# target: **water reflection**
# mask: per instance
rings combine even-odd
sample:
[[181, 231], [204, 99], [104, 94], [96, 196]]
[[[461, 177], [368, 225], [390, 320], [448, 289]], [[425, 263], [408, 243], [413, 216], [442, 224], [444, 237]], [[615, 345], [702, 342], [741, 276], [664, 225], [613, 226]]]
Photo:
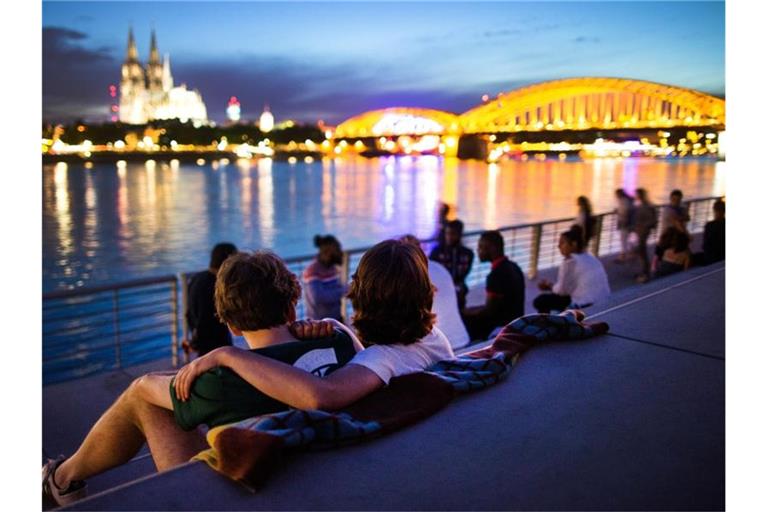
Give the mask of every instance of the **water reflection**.
[[286, 257], [313, 253], [312, 236], [317, 233], [335, 233], [346, 247], [359, 247], [408, 232], [424, 238], [433, 235], [437, 202], [450, 203], [469, 231], [575, 215], [575, 197], [583, 194], [591, 198], [596, 212], [611, 211], [615, 206], [613, 191], [620, 185], [632, 191], [639, 186], [647, 188], [655, 202], [664, 202], [672, 188], [681, 188], [687, 197], [725, 194], [726, 163], [703, 160], [598, 159], [585, 161], [507, 161], [496, 164], [431, 157], [378, 158], [334, 158], [310, 163], [239, 159], [230, 165], [222, 161], [202, 165], [177, 161], [96, 163], [90, 171], [79, 165], [60, 164], [44, 168], [43, 190], [44, 230], [44, 288], [49, 289], [112, 281], [206, 267], [210, 246], [225, 239], [245, 248], [271, 248]]
[[60, 162], [55, 165], [54, 172], [55, 200], [55, 207], [58, 230], [58, 240], [59, 256], [65, 258], [73, 253], [72, 225], [72, 217], [68, 186], [68, 166], [65, 162]]
[[275, 215], [274, 206], [272, 158], [263, 158], [258, 160], [257, 166], [258, 172], [258, 221], [260, 237], [264, 246], [269, 247], [274, 247], [274, 219]]

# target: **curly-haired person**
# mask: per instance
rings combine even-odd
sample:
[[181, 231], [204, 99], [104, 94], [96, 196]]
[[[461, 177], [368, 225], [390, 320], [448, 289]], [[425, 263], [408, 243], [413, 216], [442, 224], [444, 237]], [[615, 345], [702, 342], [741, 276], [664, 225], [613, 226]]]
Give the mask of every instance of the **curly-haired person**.
[[[200, 425], [216, 426], [241, 420], [252, 416], [286, 410], [288, 402], [279, 396], [269, 396], [256, 389], [233, 367], [217, 362], [224, 353], [238, 360], [235, 354], [251, 354], [259, 359], [272, 360], [293, 371], [318, 379], [322, 376], [331, 375], [363, 348], [345, 329], [327, 329], [310, 341], [301, 341], [296, 337], [295, 308], [301, 292], [298, 280], [279, 257], [267, 250], [251, 254], [239, 253], [228, 257], [217, 272], [214, 299], [217, 315], [235, 335], [243, 335], [251, 351], [227, 345], [227, 351], [213, 350], [182, 369], [178, 374], [148, 374], [134, 381], [92, 428], [79, 448], [72, 457], [49, 460], [43, 468], [43, 494], [49, 504], [66, 505], [86, 496], [85, 479], [127, 462], [147, 443], [157, 468], [161, 471], [183, 463], [207, 446], [203, 434], [196, 428]], [[183, 382], [184, 401], [178, 399], [176, 389]], [[196, 379], [192, 379], [190, 370], [194, 370]]]

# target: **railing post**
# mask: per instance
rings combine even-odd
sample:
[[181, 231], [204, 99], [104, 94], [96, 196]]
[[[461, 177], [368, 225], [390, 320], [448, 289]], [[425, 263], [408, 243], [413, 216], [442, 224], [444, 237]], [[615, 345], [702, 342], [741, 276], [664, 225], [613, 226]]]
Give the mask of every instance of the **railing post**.
[[538, 268], [542, 234], [542, 224], [537, 224], [532, 227], [531, 249], [529, 273], [528, 271], [529, 279], [534, 279], [538, 272]]
[[113, 317], [115, 340], [115, 363], [117, 368], [121, 368], [121, 347], [120, 328], [119, 313], [120, 315], [119, 306], [119, 289], [115, 288], [113, 291]]
[[[341, 279], [342, 283], [346, 286], [349, 282], [350, 258], [350, 254], [348, 251], [344, 251], [342, 256], [341, 275]], [[348, 311], [348, 300], [345, 293], [341, 301], [341, 312], [343, 319], [345, 323], [349, 324]]]
[[171, 328], [171, 339], [172, 361], [172, 367], [178, 367], [179, 337], [178, 327], [179, 321], [178, 294], [178, 282], [174, 279], [171, 284], [171, 307], [172, 311], [171, 316], [172, 323]]
[[[180, 320], [182, 328], [182, 341], [189, 342], [189, 331], [186, 319], [186, 313], [188, 310], [188, 304], [189, 296], [188, 298], [187, 273], [179, 273], [177, 277], [179, 283], [181, 287], [181, 303]], [[184, 351], [184, 360], [185, 364], [190, 362], [189, 351]]]
[[593, 228], [593, 242], [592, 251], [595, 256], [599, 258], [599, 254], [601, 242], [601, 238], [602, 230], [604, 215], [600, 215], [595, 218], [595, 222]]

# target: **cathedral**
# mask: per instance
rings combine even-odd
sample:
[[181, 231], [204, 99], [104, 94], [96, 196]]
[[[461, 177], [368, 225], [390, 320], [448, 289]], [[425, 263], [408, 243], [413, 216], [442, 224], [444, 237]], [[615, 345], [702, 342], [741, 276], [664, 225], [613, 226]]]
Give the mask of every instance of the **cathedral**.
[[144, 124], [151, 120], [178, 119], [183, 122], [191, 121], [197, 125], [207, 123], [207, 110], [198, 90], [188, 90], [185, 84], [174, 88], [168, 54], [161, 62], [154, 31], [152, 31], [150, 53], [146, 67], [141, 66], [132, 30], [129, 29], [127, 55], [121, 71], [119, 117], [121, 122], [129, 124]]

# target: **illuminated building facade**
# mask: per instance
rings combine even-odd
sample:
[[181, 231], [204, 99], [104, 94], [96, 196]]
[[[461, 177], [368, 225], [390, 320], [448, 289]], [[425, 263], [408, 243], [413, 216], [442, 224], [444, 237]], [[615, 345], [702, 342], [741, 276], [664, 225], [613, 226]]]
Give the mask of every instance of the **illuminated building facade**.
[[241, 117], [241, 107], [237, 97], [233, 96], [229, 99], [226, 110], [227, 117], [230, 122], [235, 123], [239, 122]]
[[170, 119], [178, 119], [183, 122], [191, 121], [197, 124], [207, 124], [207, 109], [198, 90], [188, 90], [185, 84], [174, 87], [168, 55], [161, 62], [154, 31], [152, 31], [149, 60], [145, 68], [141, 65], [132, 30], [129, 30], [127, 54], [121, 70], [119, 117], [121, 122], [129, 124], [144, 124], [151, 120]]
[[274, 115], [270, 112], [269, 107], [265, 105], [264, 111], [262, 113], [260, 117], [259, 124], [259, 129], [263, 132], [270, 132], [274, 127]]

